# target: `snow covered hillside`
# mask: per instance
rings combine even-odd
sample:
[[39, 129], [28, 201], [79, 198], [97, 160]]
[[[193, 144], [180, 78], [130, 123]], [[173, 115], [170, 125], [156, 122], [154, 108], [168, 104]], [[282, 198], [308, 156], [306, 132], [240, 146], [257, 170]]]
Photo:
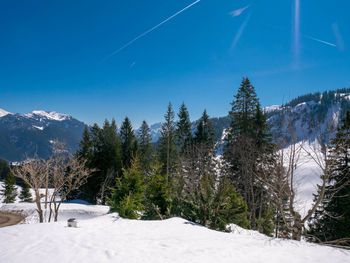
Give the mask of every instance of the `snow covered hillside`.
[[162, 221], [143, 221], [122, 219], [115, 213], [78, 221], [78, 228], [66, 228], [66, 222], [17, 225], [0, 229], [0, 241], [1, 245], [0, 262], [20, 263], [25, 262], [48, 262], [52, 263], [59, 262], [144, 262], [198, 262], [202, 263], [207, 262], [301, 262], [316, 263], [328, 262], [337, 263], [350, 261], [350, 252], [338, 249], [302, 242], [270, 238], [259, 234], [255, 235], [248, 231], [233, 233], [226, 233], [214, 231], [179, 218], [174, 218]]

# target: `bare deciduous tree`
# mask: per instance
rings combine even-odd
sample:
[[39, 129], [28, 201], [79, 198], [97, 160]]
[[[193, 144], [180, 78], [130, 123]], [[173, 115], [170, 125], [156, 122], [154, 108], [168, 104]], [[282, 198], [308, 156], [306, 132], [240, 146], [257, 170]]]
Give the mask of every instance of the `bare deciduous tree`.
[[[289, 112], [288, 125], [285, 116], [286, 112], [284, 110], [282, 129], [285, 135], [281, 141], [277, 155], [277, 161], [275, 167], [260, 167], [259, 171], [255, 175], [267, 186], [274, 197], [285, 225], [292, 233], [292, 239], [300, 240], [306, 222], [314, 213], [324, 198], [325, 189], [330, 176], [329, 167], [329, 161], [327, 148], [328, 142], [328, 137], [324, 134], [331, 134], [330, 128], [334, 127], [333, 122], [327, 125], [326, 133], [322, 132], [321, 128], [315, 129], [317, 144], [308, 148], [304, 142], [297, 142], [294, 133], [292, 117], [292, 113]], [[316, 163], [322, 171], [320, 189], [319, 195], [306, 215], [302, 216], [296, 208], [296, 194], [297, 190], [296, 177], [296, 169], [300, 162], [300, 158], [302, 151], [308, 155], [310, 160]], [[285, 212], [287, 206], [288, 214]]]
[[39, 221], [42, 222], [44, 221], [43, 215], [43, 211], [41, 205], [41, 199], [46, 195], [40, 194], [39, 189], [45, 185], [50, 168], [50, 161], [45, 160], [35, 157], [34, 159], [26, 161], [17, 166], [11, 167], [11, 171], [14, 175], [14, 176], [19, 178], [26, 182], [34, 191], [35, 195], [35, 202], [37, 207], [37, 211], [39, 216]]

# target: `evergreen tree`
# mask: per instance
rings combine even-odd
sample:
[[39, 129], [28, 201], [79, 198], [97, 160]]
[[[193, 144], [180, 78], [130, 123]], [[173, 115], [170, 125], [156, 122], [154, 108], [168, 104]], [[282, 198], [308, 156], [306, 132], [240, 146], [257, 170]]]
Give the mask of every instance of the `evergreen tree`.
[[10, 171], [7, 176], [5, 180], [4, 189], [2, 190], [2, 194], [4, 197], [4, 203], [12, 203], [15, 201], [17, 194], [17, 190], [15, 186], [16, 181], [14, 176]]
[[8, 174], [10, 171], [10, 169], [7, 161], [0, 159], [0, 180], [1, 180], [5, 179]]
[[215, 143], [215, 132], [212, 124], [210, 120], [209, 119], [209, 115], [208, 117], [207, 113], [205, 109], [200, 119], [195, 132], [195, 135], [194, 140], [196, 144], [205, 142], [204, 143], [212, 145]]
[[151, 142], [151, 138], [150, 129], [146, 121], [143, 121], [143, 122], [140, 129], [138, 137], [139, 145], [139, 153], [141, 165], [141, 168], [145, 175], [149, 174], [149, 173], [151, 169], [151, 165], [153, 154], [153, 150]]
[[[350, 156], [350, 112], [348, 111], [339, 128], [335, 137], [331, 142], [331, 145], [329, 150], [330, 154], [328, 164], [330, 179], [326, 188], [324, 198], [321, 205], [316, 212], [311, 224], [309, 233], [312, 237], [311, 239], [317, 242], [321, 241], [324, 242], [350, 238]], [[348, 239], [346, 242], [338, 244], [350, 246], [350, 241]], [[315, 196], [316, 201], [317, 196]]]
[[191, 124], [188, 111], [184, 103], [182, 103], [182, 104], [179, 111], [178, 116], [179, 119], [176, 124], [176, 142], [179, 148], [180, 152], [183, 152], [186, 147], [190, 144], [192, 139]]
[[178, 155], [177, 148], [175, 142], [175, 134], [174, 113], [170, 102], [168, 106], [167, 112], [164, 117], [166, 121], [162, 125], [161, 136], [159, 142], [158, 154], [160, 163], [162, 164], [162, 174], [167, 174], [171, 178], [174, 174], [176, 170], [177, 161]]
[[[257, 166], [263, 167], [262, 162], [266, 162], [266, 166], [274, 162], [273, 147], [266, 118], [262, 111], [254, 88], [248, 78], [243, 78], [241, 85], [231, 104], [232, 108], [229, 114], [231, 121], [230, 128], [226, 131], [224, 151], [223, 155], [226, 165], [226, 171], [231, 181], [239, 193], [242, 195], [248, 206], [249, 216], [250, 223], [253, 229], [258, 229], [256, 222], [256, 218], [261, 218], [260, 222], [264, 221], [262, 217], [270, 214], [266, 212], [273, 207], [270, 195], [266, 192], [265, 188], [255, 176], [258, 171]], [[272, 216], [269, 221], [273, 225]]]
[[139, 158], [137, 155], [132, 159], [130, 168], [123, 168], [123, 176], [116, 179], [116, 184], [111, 190], [111, 197], [107, 199], [107, 203], [111, 206], [111, 211], [118, 212], [120, 216], [131, 219], [138, 219], [142, 213], [144, 209], [143, 203], [145, 198], [144, 187], [141, 168]]
[[[83, 157], [87, 155], [88, 161], [87, 163], [89, 168], [96, 169], [92, 176], [89, 177], [86, 184], [79, 189], [82, 194], [78, 197], [93, 203], [99, 203], [103, 204], [105, 202], [105, 198], [108, 194], [108, 188], [115, 179], [116, 176], [121, 175], [122, 160], [121, 159], [121, 145], [120, 138], [117, 132], [117, 126], [114, 118], [111, 123], [106, 119], [102, 128], [95, 124], [91, 127], [89, 137], [91, 138], [87, 140], [88, 137], [86, 132], [79, 149], [78, 154]], [[89, 147], [84, 147], [85, 145], [89, 145], [91, 141], [92, 146], [90, 153]]]
[[123, 167], [125, 168], [129, 168], [131, 164], [131, 161], [137, 150], [137, 143], [133, 130], [131, 123], [128, 117], [126, 117], [123, 122], [120, 130], [120, 134], [122, 151], [122, 155]]
[[86, 124], [83, 133], [83, 137], [80, 143], [79, 144], [79, 149], [77, 152], [78, 156], [80, 157], [88, 160], [91, 159], [92, 155], [92, 148], [93, 144], [91, 140], [90, 135], [89, 129], [87, 125]]
[[30, 186], [25, 182], [24, 183], [23, 181], [22, 188], [19, 198], [20, 198], [22, 202], [33, 202], [31, 193], [30, 192]]
[[218, 186], [214, 201], [214, 211], [212, 220], [211, 224], [211, 228], [224, 231], [229, 229], [226, 229], [227, 225], [232, 224], [230, 223], [236, 224], [244, 228], [250, 228], [249, 222], [247, 219], [247, 215], [248, 211], [246, 202], [245, 202], [240, 194], [236, 192], [234, 186], [227, 181], [226, 178], [222, 178]]
[[170, 212], [171, 198], [171, 184], [168, 180], [167, 174], [162, 175], [161, 164], [157, 163], [152, 166], [152, 170], [148, 182], [147, 181], [146, 196], [145, 215], [142, 217], [145, 219], [163, 219], [169, 216]]

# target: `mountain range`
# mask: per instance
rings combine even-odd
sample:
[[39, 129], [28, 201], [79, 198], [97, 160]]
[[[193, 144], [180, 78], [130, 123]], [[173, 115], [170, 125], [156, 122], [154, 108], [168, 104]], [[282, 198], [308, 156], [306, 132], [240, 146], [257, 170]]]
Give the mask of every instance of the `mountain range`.
[[[0, 108], [0, 158], [10, 161], [20, 161], [36, 154], [40, 157], [47, 158], [52, 154], [54, 140], [64, 141], [69, 152], [75, 152], [78, 148], [82, 135], [85, 124], [69, 115], [55, 112], [36, 111], [26, 114], [14, 114]], [[283, 119], [292, 124], [293, 132], [297, 141], [307, 140], [313, 141], [319, 132], [328, 133], [329, 126], [333, 126], [333, 133], [339, 121], [350, 108], [350, 88], [318, 93], [308, 94], [298, 97], [283, 105], [278, 105], [267, 107], [263, 109], [266, 115], [274, 138], [280, 138], [283, 131], [282, 126]], [[217, 142], [222, 141], [224, 131], [230, 126], [230, 116], [211, 118], [215, 132]], [[161, 134], [161, 127], [162, 123], [158, 122], [150, 126], [152, 142], [157, 142]], [[192, 121], [192, 130], [195, 131], [198, 121]], [[139, 130], [135, 130], [136, 135]]]
[[54, 140], [62, 141], [66, 143], [66, 149], [70, 152], [74, 152], [76, 151], [84, 129], [84, 123], [76, 119], [69, 115], [54, 112], [36, 111], [26, 114], [14, 114], [1, 109], [0, 110], [0, 158], [10, 161], [20, 161], [33, 156], [36, 154], [40, 157], [47, 158], [52, 154]]

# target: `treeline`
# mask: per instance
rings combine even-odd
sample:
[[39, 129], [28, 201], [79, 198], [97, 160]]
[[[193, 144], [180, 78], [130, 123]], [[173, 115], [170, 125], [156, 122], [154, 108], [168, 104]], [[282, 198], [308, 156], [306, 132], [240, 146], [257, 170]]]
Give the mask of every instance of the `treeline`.
[[[105, 121], [101, 128], [97, 124], [85, 128], [78, 152], [75, 157], [78, 163], [83, 163], [89, 173], [84, 184], [77, 189], [71, 187], [69, 193], [63, 189], [65, 199], [83, 199], [95, 204], [107, 204], [123, 217], [134, 219], [163, 219], [175, 216], [181, 217], [216, 230], [227, 231], [230, 224], [237, 224], [245, 228], [257, 230], [267, 235], [300, 240], [303, 234], [308, 240], [338, 246], [350, 246], [350, 112], [346, 113], [345, 118], [341, 121], [335, 138], [330, 141], [324, 141], [325, 134], [318, 135], [320, 148], [308, 148], [298, 141], [293, 133], [293, 123], [287, 119], [281, 119], [282, 131], [281, 138], [273, 138], [265, 115], [262, 110], [254, 88], [248, 78], [244, 78], [231, 104], [232, 108], [229, 113], [230, 125], [224, 132], [224, 144], [221, 149], [223, 155], [217, 155], [218, 145], [212, 122], [205, 109], [193, 132], [188, 111], [184, 103], [180, 107], [175, 120], [175, 113], [170, 102], [166, 111], [161, 129], [161, 136], [154, 149], [148, 124], [144, 121], [136, 135], [129, 119], [125, 118], [119, 130], [115, 121]], [[300, 163], [300, 155], [303, 150], [322, 170], [319, 188], [313, 205], [306, 215], [301, 215], [298, 211], [296, 201], [297, 186], [295, 172]], [[284, 106], [282, 115], [287, 117], [290, 107]], [[9, 178], [5, 185], [14, 185], [13, 179]], [[72, 177], [68, 185], [72, 185], [76, 177]], [[69, 166], [65, 171], [68, 175], [72, 170]]]
[[[297, 162], [285, 163], [281, 145], [275, 144], [255, 90], [248, 78], [244, 78], [231, 104], [232, 108], [229, 113], [230, 125], [225, 131], [224, 144], [221, 156], [217, 156], [217, 140], [212, 123], [205, 109], [193, 132], [187, 107], [182, 103], [175, 121], [175, 113], [170, 102], [164, 117], [160, 137], [155, 150], [152, 144], [149, 126], [144, 120], [138, 133], [134, 135], [134, 130], [129, 119], [125, 118], [119, 131], [114, 120], [110, 122], [106, 120], [103, 126], [94, 125], [85, 129], [78, 156], [87, 159], [87, 165], [95, 171], [85, 184], [69, 198], [81, 198], [93, 203], [110, 205], [112, 210], [127, 218], [162, 219], [174, 216], [180, 216], [189, 220], [217, 230], [226, 230], [231, 222], [246, 228], [254, 229], [271, 236], [300, 239], [302, 234], [306, 234], [304, 223], [308, 220], [317, 220], [309, 215], [303, 219], [295, 209], [295, 189], [292, 180]], [[327, 181], [329, 176], [322, 175], [324, 185], [330, 185], [334, 181]], [[279, 138], [278, 142], [292, 138], [294, 134], [283, 134], [285, 139]], [[324, 202], [316, 201], [314, 207], [318, 209]], [[317, 209], [317, 218], [321, 212]], [[323, 196], [316, 200], [324, 200]], [[331, 172], [324, 170], [327, 175]]]
[[[228, 224], [235, 223], [247, 228], [256, 229], [271, 236], [274, 228], [274, 216], [275, 206], [263, 186], [253, 175], [261, 155], [270, 154], [272, 159], [274, 148], [265, 117], [261, 109], [253, 87], [246, 77], [232, 103], [232, 111], [230, 112], [231, 126], [228, 130], [223, 158], [216, 156], [217, 142], [213, 125], [205, 109], [193, 133], [188, 111], [184, 103], [180, 107], [175, 121], [175, 113], [170, 102], [164, 117], [160, 138], [155, 150], [151, 142], [150, 128], [144, 120], [138, 133], [134, 135], [134, 130], [129, 119], [125, 118], [119, 131], [115, 121], [105, 121], [101, 128], [96, 123], [90, 129], [86, 126], [77, 156], [86, 158], [89, 168], [96, 170], [85, 185], [69, 197], [73, 199], [80, 198], [96, 204], [109, 204], [112, 211], [117, 211], [122, 216], [130, 218], [162, 219], [174, 216], [179, 216], [214, 229], [225, 230]], [[256, 148], [253, 153], [252, 148]]]

